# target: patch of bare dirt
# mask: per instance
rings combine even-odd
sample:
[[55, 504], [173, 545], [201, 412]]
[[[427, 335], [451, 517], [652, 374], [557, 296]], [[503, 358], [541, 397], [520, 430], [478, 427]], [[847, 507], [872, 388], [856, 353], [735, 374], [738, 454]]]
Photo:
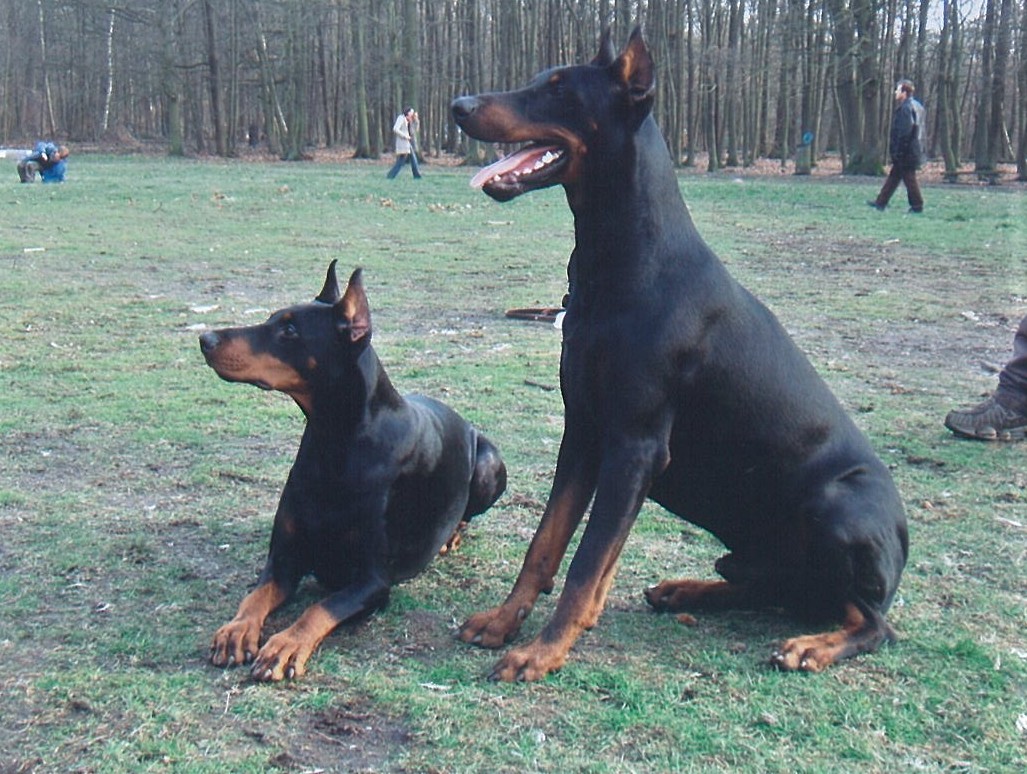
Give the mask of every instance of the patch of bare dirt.
[[288, 751], [278, 755], [272, 762], [284, 768], [306, 771], [315, 770], [330, 772], [384, 772], [397, 770], [388, 762], [397, 759], [397, 750], [413, 744], [414, 737], [406, 725], [381, 713], [380, 709], [366, 706], [358, 700], [351, 700], [339, 705], [313, 712], [308, 719], [297, 726], [306, 730], [302, 735], [297, 735], [288, 745]]

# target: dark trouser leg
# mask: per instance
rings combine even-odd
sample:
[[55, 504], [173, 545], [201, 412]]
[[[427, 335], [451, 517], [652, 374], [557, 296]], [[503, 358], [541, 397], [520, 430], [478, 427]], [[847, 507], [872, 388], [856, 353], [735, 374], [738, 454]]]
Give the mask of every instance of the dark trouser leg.
[[886, 207], [891, 197], [894, 193], [902, 179], [902, 172], [893, 164], [875, 202], [877, 208], [882, 208]]
[[387, 178], [391, 179], [395, 178], [404, 165], [406, 164], [409, 154], [397, 154], [395, 163], [387, 174]]
[[1014, 337], [1013, 348], [1013, 356], [999, 375], [999, 384], [996, 394], [996, 398], [1003, 406], [1023, 414], [1027, 414], [1027, 315], [1020, 322], [1018, 329]]
[[924, 203], [916, 175], [916, 168], [902, 171], [902, 179], [907, 191], [908, 201], [911, 209], [916, 212], [922, 211]]
[[17, 165], [20, 182], [25, 183], [34, 182], [36, 175], [40, 169], [40, 165], [37, 161], [21, 160]]

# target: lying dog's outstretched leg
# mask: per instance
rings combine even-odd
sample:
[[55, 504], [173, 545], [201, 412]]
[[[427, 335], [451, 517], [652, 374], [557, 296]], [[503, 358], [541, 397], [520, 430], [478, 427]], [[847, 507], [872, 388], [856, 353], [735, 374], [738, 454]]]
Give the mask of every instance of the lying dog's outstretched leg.
[[249, 664], [258, 652], [261, 630], [266, 617], [290, 596], [291, 591], [273, 579], [261, 583], [243, 599], [234, 618], [228, 623], [219, 628], [214, 636], [210, 651], [210, 660], [215, 666], [230, 667], [240, 664]]
[[785, 671], [819, 672], [838, 661], [864, 653], [875, 651], [882, 643], [896, 641], [895, 633], [882, 614], [870, 607], [850, 602], [845, 605], [845, 618], [843, 626], [840, 630], [813, 635], [802, 636], [786, 640], [771, 658], [771, 664]]
[[269, 638], [257, 655], [251, 668], [251, 675], [254, 679], [264, 681], [278, 681], [303, 676], [308, 659], [324, 638], [330, 634], [340, 623], [384, 606], [389, 599], [389, 584], [381, 577], [377, 577], [357, 586], [345, 588], [309, 607], [293, 625]]

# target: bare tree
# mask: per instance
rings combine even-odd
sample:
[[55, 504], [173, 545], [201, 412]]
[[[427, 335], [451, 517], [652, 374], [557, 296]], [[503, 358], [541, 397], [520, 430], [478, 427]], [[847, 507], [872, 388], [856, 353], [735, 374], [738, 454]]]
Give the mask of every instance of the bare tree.
[[356, 141], [354, 156], [358, 158], [374, 158], [378, 156], [378, 147], [372, 147], [369, 126], [369, 112], [367, 85], [367, 67], [365, 51], [365, 25], [367, 0], [355, 0], [352, 4], [351, 27], [353, 54], [353, 74], [356, 92], [354, 108], [357, 126]]
[[959, 107], [960, 82], [962, 66], [962, 32], [957, 0], [944, 0], [942, 25], [938, 46], [937, 98], [936, 114], [937, 139], [944, 162], [946, 175], [954, 181], [959, 165], [960, 132]]
[[206, 47], [209, 85], [211, 118], [213, 125], [216, 151], [219, 156], [227, 156], [227, 145], [225, 137], [224, 111], [224, 104], [221, 75], [221, 65], [218, 47], [219, 41], [213, 0], [203, 0], [204, 27]]
[[108, 136], [165, 144], [170, 153], [238, 153], [237, 140], [247, 135], [280, 156], [308, 159], [312, 147], [346, 145], [358, 156], [374, 157], [391, 140], [390, 127], [400, 104], [415, 104], [421, 114], [421, 152], [465, 154], [476, 164], [492, 151], [461, 138], [448, 109], [455, 94], [515, 86], [547, 66], [591, 60], [600, 29], [610, 24], [619, 41], [642, 21], [659, 66], [656, 116], [676, 161], [690, 165], [705, 150], [713, 169], [770, 155], [788, 160], [805, 132], [813, 132], [816, 148], [841, 152], [845, 173], [878, 173], [882, 168], [894, 77], [912, 77], [931, 110], [931, 141], [951, 174], [969, 157], [985, 172], [1014, 159], [1026, 175], [1027, 59], [1023, 0], [789, 0], [261, 0], [4, 0], [0, 5], [0, 143], [22, 142], [40, 133], [90, 140]]
[[1018, 84], [1020, 97], [1017, 101], [1017, 122], [1019, 130], [1019, 138], [1016, 155], [1017, 179], [1021, 181], [1027, 181], [1027, 2], [1024, 2], [1020, 25], [1020, 46], [1019, 50], [1020, 62], [1018, 73]]

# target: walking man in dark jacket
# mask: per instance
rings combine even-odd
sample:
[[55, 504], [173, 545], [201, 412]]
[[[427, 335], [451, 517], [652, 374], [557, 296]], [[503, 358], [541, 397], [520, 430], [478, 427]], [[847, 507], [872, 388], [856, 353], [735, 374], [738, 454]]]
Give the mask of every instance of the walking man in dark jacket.
[[896, 105], [892, 120], [889, 145], [892, 166], [888, 176], [876, 199], [867, 203], [883, 212], [900, 182], [905, 184], [911, 213], [922, 213], [924, 202], [916, 176], [916, 171], [922, 164], [925, 151], [925, 134], [926, 112], [924, 106], [914, 98], [914, 83], [904, 79], [897, 84], [895, 95]]

